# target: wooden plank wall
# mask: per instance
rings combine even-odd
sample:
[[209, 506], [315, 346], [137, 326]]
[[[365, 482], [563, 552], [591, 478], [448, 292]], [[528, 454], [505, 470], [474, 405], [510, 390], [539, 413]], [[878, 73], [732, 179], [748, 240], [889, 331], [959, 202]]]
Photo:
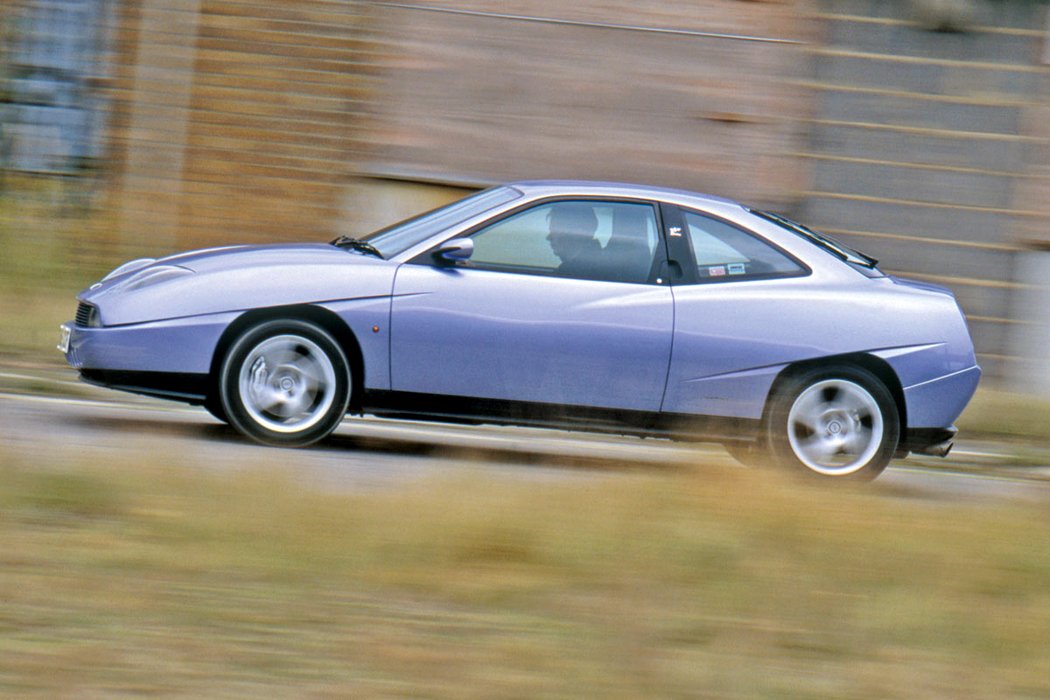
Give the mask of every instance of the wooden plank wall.
[[797, 85], [807, 68], [801, 43], [811, 26], [801, 2], [753, 3], [725, 0], [685, 3], [586, 0], [568, 5], [537, 0], [509, 4], [495, 0], [456, 1], [426, 0], [408, 5], [376, 4], [376, 27], [385, 57], [375, 107], [379, 114], [366, 136], [371, 149], [361, 168], [366, 173], [408, 180], [480, 183], [539, 177], [570, 177], [638, 181], [710, 191], [768, 205], [789, 201], [806, 186], [805, 174], [791, 153], [801, 149], [808, 98]]
[[932, 32], [895, 4], [855, 0], [829, 0], [824, 3], [822, 41], [812, 48], [815, 115], [808, 149], [798, 155], [809, 162], [813, 183], [799, 212], [807, 222], [880, 259], [885, 271], [950, 286], [967, 314], [980, 361], [988, 379], [1020, 374], [1030, 362], [1014, 338], [1027, 325], [1044, 321], [1018, 313], [1017, 298], [1032, 282], [1018, 276], [1019, 262], [1031, 245], [1046, 246], [1050, 206], [1047, 160], [1048, 70], [1043, 63], [1045, 10], [1041, 4], [1012, 0], [985, 6], [977, 22], [961, 33]]
[[[513, 12], [581, 23], [555, 24], [436, 12], [432, 8], [498, 13], [507, 8], [495, 0], [406, 4], [331, 0], [124, 0], [113, 134], [115, 203], [123, 245], [143, 244], [152, 252], [223, 243], [326, 238], [344, 231], [355, 218], [347, 212], [367, 206], [376, 191], [352, 186], [357, 177], [474, 185], [526, 177], [562, 176], [638, 180], [714, 191], [769, 205], [786, 201], [805, 186], [804, 174], [789, 154], [799, 150], [804, 102], [788, 77], [800, 75], [804, 54], [798, 43], [809, 25], [798, 9], [803, 0], [767, 3], [711, 0], [698, 7], [669, 3], [590, 0], [569, 5], [533, 0], [516, 4]], [[772, 42], [594, 27], [595, 22], [782, 39]]]
[[118, 186], [124, 239], [129, 242], [147, 235], [172, 249], [210, 244], [272, 240], [323, 239], [339, 233], [344, 189], [359, 147], [352, 123], [366, 100], [370, 70], [367, 63], [369, 48], [359, 4], [338, 0], [137, 0], [142, 7], [126, 19], [138, 29], [125, 107], [127, 116], [118, 127], [125, 155]]

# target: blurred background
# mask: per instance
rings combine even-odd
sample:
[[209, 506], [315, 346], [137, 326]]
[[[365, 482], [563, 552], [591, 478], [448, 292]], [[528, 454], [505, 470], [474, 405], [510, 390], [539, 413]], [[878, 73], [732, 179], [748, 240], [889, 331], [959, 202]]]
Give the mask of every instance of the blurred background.
[[[1050, 489], [1050, 53], [1047, 5], [1035, 0], [518, 0], [421, 0], [0, 0], [0, 697], [531, 698], [1047, 698], [1050, 680]], [[201, 411], [79, 386], [54, 346], [81, 290], [127, 259], [230, 243], [328, 239], [363, 233], [493, 183], [523, 178], [611, 178], [705, 191], [790, 214], [880, 259], [884, 270], [952, 287], [968, 317], [986, 379], [959, 424], [967, 443], [945, 460], [907, 460], [865, 490], [817, 488], [762, 469], [741, 469], [717, 446], [445, 426], [425, 430], [354, 419], [322, 446], [294, 453], [246, 444]]]
[[[1050, 117], [1046, 7], [1031, 0], [707, 0], [695, 3], [611, 0], [577, 2], [468, 0], [403, 3], [342, 0], [8, 0], [0, 6], [0, 155], [5, 285], [8, 309], [41, 279], [68, 295], [129, 256], [235, 242], [327, 239], [342, 233], [361, 233], [492, 183], [523, 178], [566, 177], [636, 181], [706, 191], [788, 213], [880, 259], [885, 270], [951, 286], [968, 315], [986, 379], [1031, 392], [1050, 393], [1050, 335], [1044, 322], [1050, 237]], [[5, 349], [16, 353], [27, 344], [8, 340]], [[37, 346], [36, 330], [28, 323], [23, 332]]]

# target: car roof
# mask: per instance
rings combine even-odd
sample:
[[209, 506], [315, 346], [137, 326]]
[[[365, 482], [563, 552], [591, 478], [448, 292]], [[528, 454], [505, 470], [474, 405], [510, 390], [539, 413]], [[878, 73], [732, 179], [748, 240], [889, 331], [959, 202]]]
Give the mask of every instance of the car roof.
[[558, 196], [596, 196], [633, 197], [658, 200], [708, 208], [743, 208], [739, 202], [722, 197], [679, 189], [621, 182], [574, 180], [530, 180], [506, 183], [506, 186], [517, 190], [527, 197]]

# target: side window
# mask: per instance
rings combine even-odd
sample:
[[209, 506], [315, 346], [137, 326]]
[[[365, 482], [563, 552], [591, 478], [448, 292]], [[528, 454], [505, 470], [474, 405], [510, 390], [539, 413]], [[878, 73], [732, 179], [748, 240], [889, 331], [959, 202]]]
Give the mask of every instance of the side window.
[[476, 268], [594, 280], [643, 283], [648, 281], [658, 247], [658, 230], [655, 209], [652, 205], [626, 202], [590, 201], [558, 201], [533, 207], [479, 230], [472, 235], [474, 250], [468, 265]]
[[804, 268], [785, 254], [759, 238], [725, 222], [693, 212], [683, 212], [684, 218], [697, 267], [698, 280], [702, 283], [778, 276], [791, 276], [805, 273]]
[[473, 234], [474, 251], [470, 259], [472, 266], [487, 268], [498, 267], [524, 272], [550, 272], [558, 265], [558, 261], [546, 239], [547, 224], [549, 207], [537, 207], [519, 213], [489, 226]]

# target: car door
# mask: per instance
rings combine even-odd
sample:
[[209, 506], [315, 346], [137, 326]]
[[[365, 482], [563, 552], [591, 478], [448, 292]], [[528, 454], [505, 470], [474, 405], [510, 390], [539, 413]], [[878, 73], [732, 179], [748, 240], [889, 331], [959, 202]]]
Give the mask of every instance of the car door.
[[682, 275], [673, 286], [675, 309], [674, 348], [663, 409], [666, 413], [760, 419], [770, 386], [785, 362], [813, 354], [806, 346], [812, 340], [792, 331], [792, 320], [806, 312], [805, 277], [811, 272], [804, 264], [756, 233], [712, 215], [698, 211], [665, 206], [664, 217], [672, 232], [668, 238], [671, 258], [681, 261]]
[[469, 262], [440, 263], [427, 253], [400, 267], [395, 278], [391, 328], [391, 386], [394, 391], [538, 403], [655, 411], [661, 406], [671, 349], [673, 314], [670, 288], [656, 274], [665, 255], [657, 207], [649, 203], [601, 200], [562, 200], [533, 203], [469, 233], [475, 249]]

